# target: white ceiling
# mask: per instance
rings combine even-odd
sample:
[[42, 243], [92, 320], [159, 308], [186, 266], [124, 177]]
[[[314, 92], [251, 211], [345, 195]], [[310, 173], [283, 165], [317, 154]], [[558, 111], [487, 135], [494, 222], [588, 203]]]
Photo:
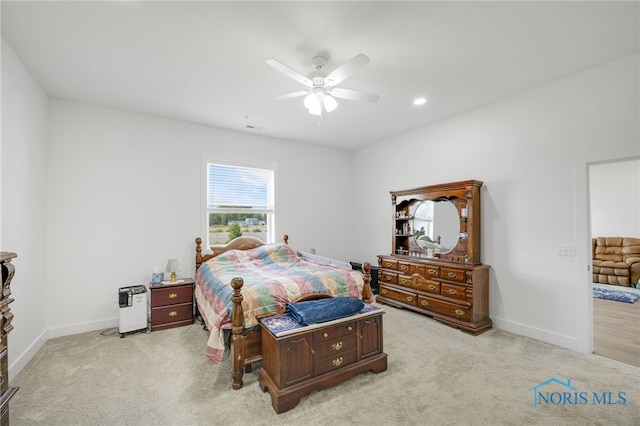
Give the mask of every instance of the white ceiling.
[[[349, 150], [357, 149], [465, 111], [639, 51], [639, 2], [482, 2], [238, 2], [126, 2], [23, 2], [1, 1], [2, 36], [49, 96], [204, 124], [239, 131]], [[302, 89], [302, 85], [267, 65], [265, 59], [275, 58], [305, 74], [313, 70], [309, 60], [319, 52], [328, 57], [330, 70], [359, 53], [365, 53], [372, 61], [339, 86], [380, 94], [380, 100], [374, 104], [340, 100], [338, 110], [325, 115], [320, 123], [302, 107], [302, 98], [266, 103], [261, 100]], [[419, 108], [410, 101], [418, 95], [426, 96], [429, 103]]]

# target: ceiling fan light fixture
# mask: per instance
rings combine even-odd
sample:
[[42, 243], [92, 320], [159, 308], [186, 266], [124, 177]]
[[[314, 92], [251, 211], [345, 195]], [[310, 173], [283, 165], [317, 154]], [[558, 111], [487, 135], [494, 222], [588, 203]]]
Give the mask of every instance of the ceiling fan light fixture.
[[327, 112], [331, 112], [335, 110], [338, 106], [338, 104], [336, 100], [330, 95], [324, 95], [324, 107]]

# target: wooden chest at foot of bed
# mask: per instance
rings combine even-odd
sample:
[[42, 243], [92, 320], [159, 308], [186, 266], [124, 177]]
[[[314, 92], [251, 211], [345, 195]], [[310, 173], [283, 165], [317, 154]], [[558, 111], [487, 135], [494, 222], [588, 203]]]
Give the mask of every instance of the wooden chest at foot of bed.
[[387, 370], [387, 356], [383, 351], [383, 329], [382, 310], [370, 315], [349, 317], [327, 323], [326, 325], [318, 324], [302, 328], [292, 334], [277, 337], [261, 323], [263, 361], [259, 374], [259, 385], [263, 392], [269, 391], [272, 399], [272, 406], [278, 414], [296, 407], [301, 397], [315, 390], [336, 385], [366, 371], [377, 373]]

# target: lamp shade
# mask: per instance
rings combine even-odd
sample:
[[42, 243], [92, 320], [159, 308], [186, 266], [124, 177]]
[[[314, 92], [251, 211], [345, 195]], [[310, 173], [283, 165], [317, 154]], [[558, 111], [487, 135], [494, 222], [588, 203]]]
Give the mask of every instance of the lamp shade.
[[166, 272], [170, 272], [174, 273], [179, 271], [179, 266], [178, 259], [169, 259], [167, 263]]

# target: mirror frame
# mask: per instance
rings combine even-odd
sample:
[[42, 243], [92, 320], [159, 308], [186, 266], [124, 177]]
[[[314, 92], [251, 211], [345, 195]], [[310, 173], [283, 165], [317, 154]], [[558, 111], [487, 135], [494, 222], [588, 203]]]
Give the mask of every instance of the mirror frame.
[[391, 191], [393, 219], [392, 255], [404, 257], [415, 257], [427, 259], [427, 253], [417, 247], [411, 232], [404, 233], [400, 230], [404, 226], [404, 222], [412, 221], [409, 216], [410, 206], [418, 202], [429, 200], [436, 201], [449, 201], [455, 206], [460, 222], [460, 234], [456, 246], [448, 252], [435, 256], [434, 260], [460, 263], [481, 264], [481, 237], [480, 228], [481, 220], [480, 215], [481, 207], [480, 192], [483, 182], [475, 180], [468, 180], [441, 184], [399, 191]]

